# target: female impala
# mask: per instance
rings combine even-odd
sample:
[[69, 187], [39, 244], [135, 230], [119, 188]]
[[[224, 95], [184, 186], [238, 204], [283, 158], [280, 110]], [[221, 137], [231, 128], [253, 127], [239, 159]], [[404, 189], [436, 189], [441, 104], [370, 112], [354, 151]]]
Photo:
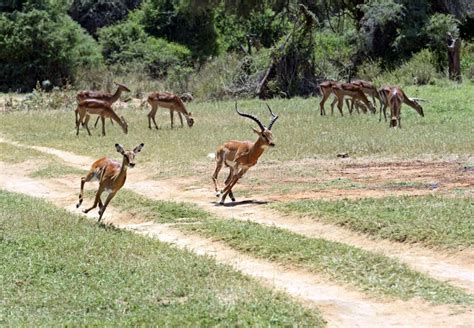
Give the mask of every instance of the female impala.
[[89, 135], [91, 135], [90, 131], [88, 127], [88, 123], [90, 118], [90, 114], [94, 114], [99, 115], [102, 121], [102, 133], [105, 137], [105, 117], [109, 117], [111, 120], [115, 120], [122, 128], [125, 134], [129, 133], [128, 132], [128, 126], [123, 116], [119, 118], [119, 116], [114, 112], [109, 103], [98, 100], [92, 99], [87, 99], [80, 102], [76, 110], [78, 117], [76, 120], [76, 128], [77, 130], [76, 135], [80, 134], [79, 133], [79, 127], [81, 123], [84, 125]]
[[175, 127], [174, 126], [174, 114], [175, 110], [178, 114], [181, 122], [181, 127], [183, 127], [182, 113], [185, 116], [188, 126], [192, 127], [194, 123], [194, 119], [192, 117], [192, 113], [187, 111], [185, 106], [183, 102], [180, 97], [171, 93], [167, 92], [154, 92], [149, 95], [147, 100], [151, 107], [152, 108], [148, 115], [149, 129], [151, 129], [151, 119], [154, 124], [156, 129], [158, 129], [155, 119], [156, 113], [159, 106], [169, 109], [170, 113], [171, 123], [171, 128]]
[[[94, 179], [99, 181], [99, 187], [96, 194], [93, 206], [82, 211], [87, 213], [99, 205], [99, 217], [98, 221], [100, 222], [107, 206], [112, 199], [125, 183], [127, 174], [127, 168], [129, 167], [133, 168], [135, 166], [134, 159], [136, 154], [141, 151], [144, 144], [142, 143], [131, 151], [125, 151], [122, 145], [115, 143], [116, 151], [123, 155], [122, 165], [117, 161], [105, 157], [98, 160], [93, 163], [90, 170], [86, 176], [81, 179], [81, 184], [79, 197], [79, 201], [75, 207], [79, 208], [83, 201], [83, 196], [84, 184]], [[109, 193], [104, 203], [102, 203], [101, 194], [105, 191]]]
[[382, 108], [380, 112], [379, 123], [381, 120], [382, 111], [386, 122], [387, 121], [386, 114], [386, 108], [390, 106], [391, 114], [391, 118], [390, 127], [394, 127], [398, 126], [400, 129], [401, 114], [400, 116], [402, 102], [409, 106], [413, 108], [420, 116], [424, 117], [423, 107], [418, 103], [416, 98], [409, 98], [404, 92], [401, 88], [393, 86], [386, 86], [379, 89], [380, 100], [382, 104]]
[[[127, 92], [131, 92], [125, 85], [114, 82], [117, 86], [117, 89], [114, 94], [104, 92], [88, 90], [81, 91], [77, 93], [76, 98], [79, 103], [87, 99], [91, 99], [100, 100], [106, 102], [111, 105], [117, 101], [120, 97], [122, 92], [126, 91]], [[94, 126], [96, 127], [100, 117], [98, 117], [96, 121]], [[76, 109], [76, 122], [78, 118], [78, 113]]]
[[[217, 198], [222, 194], [220, 205], [224, 204], [226, 196], [229, 195], [232, 201], [236, 201], [231, 190], [238, 181], [250, 168], [256, 164], [259, 158], [263, 153], [266, 148], [275, 146], [271, 129], [273, 125], [279, 116], [274, 115], [271, 109], [267, 104], [267, 106], [271, 114], [271, 120], [267, 129], [256, 116], [248, 114], [242, 113], [238, 110], [236, 102], [235, 106], [236, 112], [241, 116], [249, 118], [256, 122], [261, 130], [252, 129], [259, 137], [255, 143], [248, 141], [238, 141], [232, 140], [219, 147], [216, 153], [216, 168], [212, 177], [214, 184]], [[224, 163], [230, 170], [229, 175], [225, 182], [225, 187], [220, 193], [218, 187], [217, 180], [219, 172], [222, 167]]]

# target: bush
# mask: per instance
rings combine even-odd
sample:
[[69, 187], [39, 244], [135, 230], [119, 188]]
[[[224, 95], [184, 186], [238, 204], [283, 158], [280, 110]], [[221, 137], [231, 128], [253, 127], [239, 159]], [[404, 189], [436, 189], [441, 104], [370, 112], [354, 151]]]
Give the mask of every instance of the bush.
[[214, 14], [211, 1], [207, 4], [204, 2], [196, 2], [193, 6], [193, 2], [173, 0], [145, 0], [136, 14], [137, 21], [143, 26], [146, 33], [157, 38], [164, 38], [169, 41], [178, 43], [184, 45], [191, 50], [192, 57], [201, 61], [205, 60], [210, 56], [216, 55], [218, 50], [217, 37], [217, 33], [214, 22]]
[[424, 49], [412, 57], [409, 61], [402, 64], [400, 68], [397, 69], [385, 74], [375, 81], [378, 83], [385, 84], [389, 83], [392, 84], [415, 85], [424, 85], [432, 83], [437, 76], [436, 68], [434, 64], [434, 55], [430, 50]]
[[34, 88], [37, 81], [49, 80], [55, 85], [62, 85], [67, 81], [74, 82], [75, 74], [81, 69], [101, 66], [103, 62], [98, 45], [84, 30], [67, 15], [59, 14], [51, 14], [42, 10], [33, 9], [27, 12], [0, 13], [0, 63], [0, 90], [30, 90]]
[[363, 62], [358, 68], [358, 72], [357, 76], [361, 79], [369, 81], [372, 81], [376, 79], [380, 76], [382, 72], [381, 61], [379, 60], [370, 60]]
[[136, 65], [143, 64], [146, 68], [148, 73], [151, 77], [160, 78], [166, 76], [169, 69], [178, 65], [185, 66], [189, 63], [191, 56], [190, 51], [184, 46], [161, 39], [155, 38], [147, 35], [142, 26], [137, 23], [133, 20], [127, 20], [126, 22], [99, 30], [99, 41], [103, 48], [103, 53], [108, 64], [119, 64]]

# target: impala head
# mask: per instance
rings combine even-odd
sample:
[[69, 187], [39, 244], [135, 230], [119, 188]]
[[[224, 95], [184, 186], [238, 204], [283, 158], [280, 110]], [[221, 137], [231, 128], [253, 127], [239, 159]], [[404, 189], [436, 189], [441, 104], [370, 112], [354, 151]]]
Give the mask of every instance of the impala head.
[[413, 108], [417, 111], [417, 113], [423, 117], [424, 117], [424, 114], [422, 106], [420, 105], [418, 101], [419, 101], [419, 100], [415, 98], [411, 98], [412, 104], [413, 104]]
[[125, 119], [122, 115], [121, 117], [121, 126], [123, 130], [124, 133], [127, 134], [128, 134], [128, 125], [125, 120]]
[[118, 88], [119, 89], [122, 91], [125, 91], [130, 92], [132, 91], [125, 86], [125, 85], [115, 82], [114, 83]]
[[124, 150], [123, 146], [119, 144], [115, 144], [116, 149], [119, 153], [123, 155], [124, 159], [124, 165], [128, 166], [132, 168], [136, 165], [135, 164], [134, 160], [137, 153], [139, 153], [144, 145], [142, 142], [141, 144], [136, 147], [131, 151], [128, 151]]
[[278, 118], [278, 116], [273, 113], [269, 105], [267, 103], [267, 106], [271, 114], [271, 120], [268, 126], [268, 128], [263, 125], [259, 119], [255, 116], [248, 114], [243, 113], [239, 111], [237, 106], [237, 102], [236, 101], [235, 106], [236, 112], [241, 116], [249, 118], [256, 122], [259, 126], [261, 130], [258, 130], [254, 128], [252, 128], [255, 133], [258, 134], [260, 139], [267, 145], [271, 147], [274, 147], [275, 145], [272, 134], [271, 129], [273, 125]]
[[194, 125], [194, 119], [192, 117], [192, 113], [190, 112], [189, 111], [188, 115], [185, 116], [188, 126], [191, 127]]

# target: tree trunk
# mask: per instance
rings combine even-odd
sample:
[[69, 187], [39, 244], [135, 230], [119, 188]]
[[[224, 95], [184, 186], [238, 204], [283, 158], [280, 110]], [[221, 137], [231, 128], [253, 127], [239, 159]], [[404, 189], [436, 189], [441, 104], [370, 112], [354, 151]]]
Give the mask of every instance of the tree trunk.
[[454, 38], [450, 35], [448, 38], [448, 53], [449, 75], [449, 79], [460, 82], [462, 81], [460, 65], [460, 56], [461, 40], [458, 38]]

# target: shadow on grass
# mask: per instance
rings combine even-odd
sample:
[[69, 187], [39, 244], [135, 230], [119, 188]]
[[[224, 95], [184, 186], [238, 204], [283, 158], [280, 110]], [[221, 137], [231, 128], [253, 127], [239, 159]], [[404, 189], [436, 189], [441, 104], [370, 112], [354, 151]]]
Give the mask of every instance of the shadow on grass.
[[239, 201], [221, 204], [218, 202], [211, 202], [216, 206], [232, 207], [250, 204], [255, 205], [262, 205], [270, 203], [267, 201], [249, 200], [242, 200], [244, 201]]

